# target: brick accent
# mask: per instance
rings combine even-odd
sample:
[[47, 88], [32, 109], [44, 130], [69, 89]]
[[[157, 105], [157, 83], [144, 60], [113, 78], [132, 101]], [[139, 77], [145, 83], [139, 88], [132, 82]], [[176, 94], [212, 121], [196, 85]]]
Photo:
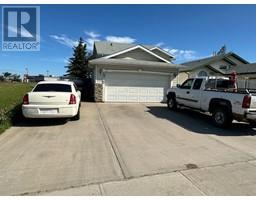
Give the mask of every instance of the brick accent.
[[102, 102], [103, 100], [103, 85], [101, 84], [96, 83], [95, 86], [95, 88], [94, 91], [95, 89], [94, 94], [95, 98], [95, 102]]

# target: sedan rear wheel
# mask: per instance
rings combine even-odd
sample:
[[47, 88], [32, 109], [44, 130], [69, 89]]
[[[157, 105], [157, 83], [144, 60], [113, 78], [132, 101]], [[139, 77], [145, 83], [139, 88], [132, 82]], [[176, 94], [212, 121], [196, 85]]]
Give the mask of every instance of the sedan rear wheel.
[[72, 118], [74, 121], [75, 119], [75, 121], [80, 119], [80, 106], [77, 113], [77, 115]]

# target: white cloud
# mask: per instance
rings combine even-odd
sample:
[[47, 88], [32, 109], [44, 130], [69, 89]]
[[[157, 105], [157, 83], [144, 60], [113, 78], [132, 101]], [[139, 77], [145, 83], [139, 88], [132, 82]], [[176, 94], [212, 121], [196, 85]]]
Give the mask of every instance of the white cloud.
[[197, 52], [193, 50], [189, 50], [179, 49], [169, 47], [163, 42], [158, 42], [160, 43], [155, 44], [155, 46], [160, 47], [167, 52], [168, 52], [174, 56], [176, 60], [176, 61], [181, 62], [183, 62], [196, 59], [198, 58], [197, 53]]
[[166, 51], [170, 53], [175, 56], [176, 60], [179, 61], [185, 61], [192, 60], [197, 58], [196, 52], [192, 50], [184, 50], [180, 49], [168, 48], [162, 48]]
[[[19, 30], [21, 29], [17, 30], [18, 29], [12, 26], [8, 26], [8, 31], [9, 31], [15, 34], [21, 35], [21, 37], [25, 37], [30, 38], [28, 37], [33, 37], [33, 35], [25, 29], [23, 31]], [[35, 34], [36, 38], [40, 38], [40, 41], [43, 41], [42, 37], [40, 35], [36, 34], [36, 36]]]
[[59, 35], [50, 35], [50, 37], [54, 39], [59, 43], [64, 45], [70, 47], [76, 46], [78, 43], [78, 41], [70, 38], [67, 36], [63, 34]]
[[87, 49], [88, 51], [92, 51], [93, 50], [93, 46], [95, 41], [100, 41], [100, 34], [97, 33], [93, 31], [85, 31], [85, 33], [87, 37], [85, 38], [85, 42], [87, 45]]
[[155, 46], [160, 47], [164, 45], [164, 43], [162, 42], [158, 42], [160, 43], [155, 44]]
[[86, 45], [87, 49], [87, 50], [92, 51], [93, 50], [93, 46], [95, 41], [100, 41], [100, 39], [94, 38], [86, 38], [85, 40], [87, 47]]
[[155, 45], [159, 47], [160, 47], [164, 50], [168, 52], [173, 55], [174, 55], [175, 59], [179, 62], [183, 62], [196, 59], [198, 58], [197, 56], [197, 52], [193, 50], [189, 50], [179, 49], [168, 47], [164, 42], [160, 42]]
[[[136, 39], [126, 36], [115, 36], [111, 35], [109, 36], [103, 37], [98, 33], [94, 31], [90, 31], [86, 30], [84, 31], [85, 35], [84, 40], [87, 46], [87, 50], [90, 52], [94, 51], [93, 50], [94, 42], [97, 41], [105, 40], [113, 42], [126, 43], [132, 43], [136, 41]], [[78, 40], [75, 40], [69, 37], [64, 34], [59, 34], [61, 35], [50, 35], [50, 37], [57, 41], [59, 43], [69, 47], [72, 47], [78, 44]]]
[[119, 36], [107, 36], [104, 38], [108, 41], [112, 42], [125, 43], [133, 43], [137, 40], [136, 39], [126, 36], [121, 37]]
[[85, 34], [91, 38], [99, 38], [100, 36], [101, 35], [93, 31], [85, 31]]
[[17, 30], [17, 28], [10, 26], [8, 26], [8, 31], [9, 31], [15, 34], [20, 34], [22, 38], [23, 37], [33, 37], [33, 35], [24, 29], [23, 31], [19, 30]]

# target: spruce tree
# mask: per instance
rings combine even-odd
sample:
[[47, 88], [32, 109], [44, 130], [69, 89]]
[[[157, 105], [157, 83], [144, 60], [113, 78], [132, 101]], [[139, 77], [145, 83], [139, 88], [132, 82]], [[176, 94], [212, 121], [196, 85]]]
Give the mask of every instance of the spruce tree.
[[69, 57], [69, 63], [67, 67], [67, 75], [74, 78], [90, 78], [91, 74], [91, 71], [88, 66], [88, 61], [87, 57], [86, 44], [82, 38], [80, 38], [79, 41], [78, 45], [73, 48], [73, 55], [70, 59]]

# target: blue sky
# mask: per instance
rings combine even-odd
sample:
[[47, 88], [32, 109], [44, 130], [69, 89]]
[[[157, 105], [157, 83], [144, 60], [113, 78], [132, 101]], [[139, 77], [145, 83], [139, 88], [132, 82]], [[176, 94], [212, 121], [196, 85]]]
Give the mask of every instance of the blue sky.
[[256, 5], [40, 5], [41, 29], [41, 50], [38, 52], [4, 52], [0, 50], [0, 73], [7, 71], [14, 73], [24, 74], [26, 66], [31, 74], [46, 74], [47, 69], [53, 75], [63, 75], [66, 69], [64, 67], [68, 59], [72, 54], [72, 47], [81, 35], [88, 44], [88, 50], [92, 49], [93, 40], [103, 40], [129, 42], [158, 45], [176, 55], [177, 63], [209, 56], [215, 51], [225, 44], [228, 50], [235, 52], [244, 58], [251, 62], [256, 62], [256, 28], [255, 24], [256, 14]]

